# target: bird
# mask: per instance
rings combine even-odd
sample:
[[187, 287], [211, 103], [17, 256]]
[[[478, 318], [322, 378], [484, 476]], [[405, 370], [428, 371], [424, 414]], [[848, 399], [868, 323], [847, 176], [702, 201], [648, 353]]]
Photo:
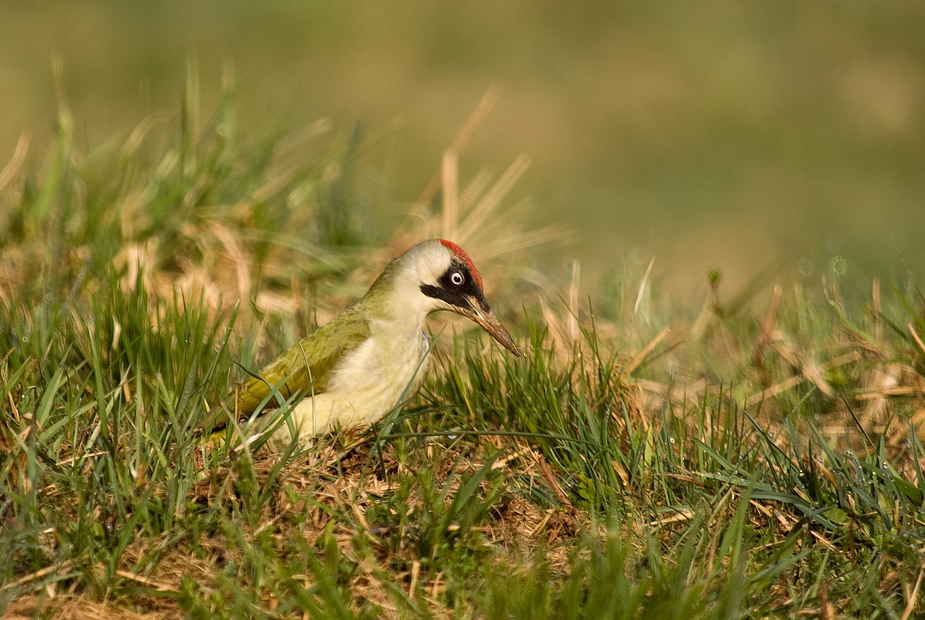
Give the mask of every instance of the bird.
[[285, 399], [302, 397], [290, 408], [290, 423], [277, 424], [268, 441], [269, 448], [284, 449], [292, 442], [290, 427], [295, 430], [299, 444], [305, 447], [315, 438], [339, 426], [343, 429], [371, 424], [413, 396], [426, 377], [431, 343], [425, 320], [433, 311], [451, 311], [471, 319], [516, 357], [522, 355], [509, 333], [485, 299], [482, 279], [471, 258], [458, 244], [442, 239], [429, 239], [418, 243], [391, 261], [361, 299], [295, 345], [234, 390], [220, 404], [210, 410], [205, 427], [210, 434], [222, 431], [232, 415], [238, 422], [251, 417], [264, 401], [275, 406], [274, 390]]

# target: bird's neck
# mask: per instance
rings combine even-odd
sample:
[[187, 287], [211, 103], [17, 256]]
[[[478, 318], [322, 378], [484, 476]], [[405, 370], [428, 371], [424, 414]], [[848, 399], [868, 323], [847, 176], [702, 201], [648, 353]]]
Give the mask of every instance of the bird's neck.
[[431, 300], [422, 294], [415, 278], [395, 269], [387, 268], [380, 276], [360, 302], [365, 308], [366, 315], [375, 321], [390, 325], [392, 329], [409, 332], [424, 330], [426, 317], [435, 309]]

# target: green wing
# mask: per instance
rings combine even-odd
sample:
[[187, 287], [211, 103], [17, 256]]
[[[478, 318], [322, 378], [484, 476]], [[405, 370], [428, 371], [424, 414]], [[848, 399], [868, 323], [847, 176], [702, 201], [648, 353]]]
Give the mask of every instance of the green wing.
[[[319, 394], [326, 390], [332, 371], [343, 356], [358, 346], [370, 336], [369, 322], [358, 313], [348, 310], [289, 349], [251, 378], [231, 391], [222, 403], [212, 408], [207, 416], [202, 430], [209, 432], [221, 430], [227, 423], [227, 412], [237, 416], [238, 420], [248, 418], [275, 387], [286, 379], [285, 385], [280, 386], [278, 392], [285, 399], [300, 391], [310, 394]], [[275, 403], [275, 398], [270, 399], [271, 408]]]

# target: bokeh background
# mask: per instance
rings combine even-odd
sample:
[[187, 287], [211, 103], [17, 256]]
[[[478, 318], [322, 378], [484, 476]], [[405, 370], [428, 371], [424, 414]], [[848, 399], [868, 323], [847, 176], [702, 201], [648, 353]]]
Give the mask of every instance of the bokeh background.
[[179, 115], [190, 66], [198, 77], [202, 111], [214, 109], [232, 75], [241, 134], [255, 135], [329, 118], [334, 132], [350, 132], [360, 120], [366, 136], [364, 157], [381, 190], [373, 215], [388, 229], [398, 212], [419, 196], [463, 122], [493, 83], [501, 84], [500, 99], [459, 162], [462, 181], [487, 165], [501, 172], [520, 152], [529, 154], [532, 166], [511, 195], [532, 198], [534, 225], [560, 224], [574, 231], [573, 244], [547, 248], [539, 262], [564, 271], [573, 256], [592, 274], [655, 259], [653, 275], [681, 291], [705, 290], [708, 269], [718, 267], [728, 280], [743, 282], [768, 269], [785, 277], [817, 279], [831, 270], [856, 279], [917, 269], [925, 255], [925, 4], [917, 0], [720, 2], [703, 5], [676, 0], [571, 3], [516, 0], [505, 2], [312, 2], [295, 0], [163, 2], [68, 0], [56, 2], [0, 2], [0, 165], [11, 158], [20, 134], [30, 136], [29, 163], [39, 170], [46, 162], [58, 112], [51, 58], [61, 58], [65, 91], [79, 141], [89, 145], [124, 137], [149, 114], [168, 123]]

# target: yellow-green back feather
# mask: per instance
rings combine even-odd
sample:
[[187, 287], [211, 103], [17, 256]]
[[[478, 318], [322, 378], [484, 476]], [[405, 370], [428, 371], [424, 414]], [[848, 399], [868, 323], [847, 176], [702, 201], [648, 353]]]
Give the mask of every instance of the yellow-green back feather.
[[[231, 391], [221, 403], [211, 409], [202, 427], [205, 432], [220, 431], [226, 424], [228, 415], [235, 415], [238, 421], [248, 418], [273, 389], [285, 380], [285, 384], [279, 387], [279, 394], [286, 399], [300, 391], [307, 396], [323, 393], [327, 388], [333, 371], [343, 356], [357, 347], [370, 336], [369, 322], [354, 306], [290, 348], [275, 360], [263, 368], [253, 377]], [[275, 399], [270, 399], [271, 407], [275, 405]]]

